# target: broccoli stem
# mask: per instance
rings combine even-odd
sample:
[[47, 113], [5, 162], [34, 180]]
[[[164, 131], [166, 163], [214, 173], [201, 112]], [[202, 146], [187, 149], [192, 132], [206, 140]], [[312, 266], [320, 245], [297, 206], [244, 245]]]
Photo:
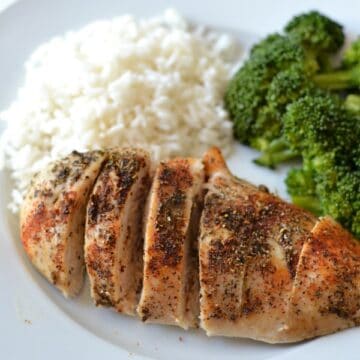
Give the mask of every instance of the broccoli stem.
[[284, 150], [276, 152], [265, 152], [258, 158], [254, 160], [255, 163], [262, 166], [268, 167], [273, 169], [277, 165], [284, 162], [291, 160], [298, 157], [299, 155], [298, 153], [290, 149], [284, 149]]
[[355, 66], [354, 68], [347, 70], [340, 70], [332, 72], [319, 74], [314, 76], [313, 80], [319, 87], [330, 90], [341, 90], [350, 88], [355, 87], [359, 87], [360, 83], [360, 66]]
[[296, 195], [291, 197], [294, 204], [311, 212], [318, 216], [322, 215], [322, 211], [320, 201], [316, 197], [312, 196], [300, 196]]
[[270, 143], [269, 140], [266, 139], [261, 137], [257, 137], [250, 140], [250, 146], [255, 149], [260, 151], [264, 151], [268, 148]]
[[280, 137], [270, 141], [270, 140], [261, 137], [257, 137], [250, 140], [250, 146], [262, 152], [266, 152], [268, 151], [275, 152], [290, 148], [287, 142], [284, 138]]
[[299, 156], [299, 154], [293, 150], [289, 148], [287, 141], [283, 138], [275, 139], [262, 148], [262, 153], [260, 157], [254, 160], [255, 163], [259, 165], [268, 167], [273, 168], [280, 163], [288, 161], [295, 158]]
[[351, 71], [336, 71], [338, 72], [320, 74], [315, 76], [313, 79], [316, 84], [321, 87], [326, 89], [333, 90], [338, 90], [345, 89], [350, 87], [352, 82], [352, 75]]
[[265, 149], [265, 151], [276, 152], [288, 149], [289, 148], [289, 144], [288, 143], [284, 138], [280, 137], [271, 141], [267, 149]]

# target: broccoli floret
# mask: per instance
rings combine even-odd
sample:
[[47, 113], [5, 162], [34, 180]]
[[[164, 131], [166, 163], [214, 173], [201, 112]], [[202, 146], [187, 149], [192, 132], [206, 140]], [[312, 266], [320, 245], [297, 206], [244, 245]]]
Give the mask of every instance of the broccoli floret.
[[252, 128], [252, 136], [250, 140], [250, 146], [261, 151], [265, 150], [265, 144], [267, 144], [276, 138], [280, 136], [281, 128], [281, 122], [279, 121], [278, 114], [269, 107], [265, 105], [259, 109], [257, 116]]
[[343, 68], [337, 70], [319, 74], [314, 76], [314, 80], [318, 86], [326, 89], [333, 90], [342, 90], [356, 88], [360, 88], [360, 39], [358, 39], [350, 45], [350, 46], [344, 53]]
[[337, 177], [335, 181], [332, 179], [328, 182], [328, 175], [326, 172], [318, 175], [317, 184], [316, 188], [321, 204], [324, 213], [330, 215], [344, 226], [354, 233], [355, 236], [360, 237], [360, 198], [359, 194], [360, 186], [360, 171], [353, 171], [346, 167], [336, 167], [336, 173]]
[[359, 149], [358, 140], [360, 133], [357, 118], [346, 110], [340, 98], [320, 90], [315, 90], [289, 105], [283, 118], [284, 126], [284, 135], [290, 146], [301, 153], [303, 160], [303, 168], [289, 171], [286, 182], [288, 189], [294, 203], [310, 210], [317, 214], [328, 214], [341, 223], [356, 235], [360, 236], [360, 176]]
[[320, 202], [318, 197], [316, 193], [316, 185], [314, 181], [314, 175], [311, 170], [307, 170], [304, 168], [293, 168], [288, 172], [287, 177], [285, 181], [289, 195], [290, 195], [293, 203], [301, 207], [310, 211], [319, 216], [322, 214], [322, 210]]
[[278, 33], [274, 33], [267, 36], [259, 42], [252, 47], [250, 51], [250, 56], [255, 56], [261, 54], [264, 50], [268, 51], [266, 50], [268, 46], [272, 46], [274, 43], [281, 42], [284, 37], [284, 36]]
[[[282, 136], [282, 116], [288, 104], [300, 97], [314, 85], [311, 79], [319, 70], [318, 58], [320, 54], [328, 54], [338, 49], [342, 42], [342, 29], [339, 25], [327, 18], [315, 12], [312, 12], [293, 19], [288, 25], [287, 30], [288, 34], [284, 35], [277, 33], [268, 36], [253, 47], [249, 58], [236, 74], [230, 82], [225, 95], [225, 105], [234, 124], [234, 134], [242, 142], [260, 150], [263, 154], [255, 161], [261, 165], [272, 167], [281, 162], [297, 157], [298, 153], [288, 147]], [[318, 46], [318, 40], [322, 45]], [[316, 47], [317, 52], [313, 51]]]
[[[354, 120], [353, 119], [354, 125], [354, 129], [355, 133], [358, 133], [358, 129], [360, 125], [360, 95], [350, 94], [345, 98], [344, 105], [349, 114], [349, 116], [352, 116]], [[356, 168], [360, 170], [360, 142], [356, 143], [358, 144], [353, 144], [353, 148], [351, 157], [352, 157], [354, 163]]]
[[231, 81], [225, 94], [225, 104], [234, 123], [234, 132], [241, 141], [259, 150], [262, 154], [254, 161], [258, 164], [274, 168], [279, 163], [298, 157], [302, 158], [302, 168], [290, 170], [286, 179], [287, 189], [294, 203], [311, 211], [318, 215], [328, 214], [340, 222], [356, 235], [360, 237], [360, 142], [360, 95], [352, 94], [345, 97], [331, 94], [327, 91], [334, 89], [346, 89], [360, 86], [360, 39], [353, 43], [346, 53], [341, 70], [324, 73], [324, 68], [331, 64], [332, 56], [344, 43], [344, 34], [340, 25], [317, 12], [312, 12], [295, 17], [286, 27], [285, 34], [271, 34], [252, 48], [249, 58]]
[[314, 90], [314, 85], [304, 73], [302, 67], [296, 64], [285, 70], [281, 71], [273, 78], [266, 95], [266, 101], [271, 109], [282, 116], [285, 111], [288, 104], [296, 100], [310, 91]]
[[255, 66], [251, 63], [247, 63], [242, 67], [230, 82], [225, 95], [225, 104], [227, 109], [234, 124], [234, 135], [242, 142], [248, 144], [251, 138], [252, 128], [259, 110], [264, 103], [264, 99], [268, 82], [269, 82], [266, 68], [262, 68], [261, 66]]
[[284, 136], [292, 148], [307, 156], [321, 152], [332, 151], [339, 148], [339, 153], [347, 154], [357, 142], [355, 128], [357, 128], [357, 124], [352, 117], [349, 117], [339, 97], [318, 89], [300, 98], [288, 106], [285, 115], [283, 116]]
[[[294, 64], [287, 69], [278, 73], [273, 79], [270, 84], [266, 96], [267, 107], [261, 110], [266, 110], [267, 118], [277, 119], [277, 121], [272, 121], [270, 126], [266, 123], [258, 119], [255, 125], [261, 130], [256, 133], [256, 137], [251, 141], [250, 145], [262, 152], [261, 156], [255, 160], [256, 164], [273, 168], [278, 164], [299, 157], [299, 152], [289, 148], [289, 145], [282, 135], [282, 117], [286, 110], [287, 105], [307, 93], [311, 92], [314, 88], [313, 84], [303, 72], [301, 66]], [[270, 138], [267, 134], [267, 130], [263, 129], [270, 129], [274, 136]]]
[[290, 37], [278, 34], [271, 34], [254, 46], [251, 51], [250, 55], [249, 62], [255, 62], [264, 66], [274, 75], [278, 72], [284, 70], [294, 64], [301, 66], [303, 72], [310, 75], [314, 73], [318, 70], [318, 64], [316, 60], [312, 55], [308, 54], [303, 50], [305, 49]]
[[339, 50], [343, 45], [345, 36], [341, 25], [322, 14], [316, 11], [312, 11], [295, 17], [285, 26], [285, 32], [290, 36], [301, 43], [306, 50], [307, 51], [315, 56], [321, 64], [327, 66], [329, 62], [329, 55], [333, 54]]
[[312, 157], [304, 157], [303, 168], [299, 169], [293, 169], [289, 171], [286, 181], [287, 188], [293, 203], [310, 211], [319, 216], [324, 214], [328, 214], [352, 232], [355, 236], [360, 237], [360, 171], [356, 170], [350, 165], [343, 162], [335, 152], [330, 152], [318, 153]]
[[278, 113], [268, 106], [266, 95], [273, 79], [279, 72], [296, 64], [299, 72], [306, 74], [312, 74], [316, 69], [316, 63], [312, 59], [308, 58], [302, 48], [285, 36], [275, 34], [265, 39], [254, 48], [249, 59], [245, 63], [236, 74], [230, 82], [225, 95], [225, 104], [230, 116], [234, 123], [234, 131], [235, 135], [241, 142], [255, 146], [258, 142], [257, 137], [261, 136], [260, 143], [262, 140], [271, 141], [280, 136], [281, 126], [281, 121]]

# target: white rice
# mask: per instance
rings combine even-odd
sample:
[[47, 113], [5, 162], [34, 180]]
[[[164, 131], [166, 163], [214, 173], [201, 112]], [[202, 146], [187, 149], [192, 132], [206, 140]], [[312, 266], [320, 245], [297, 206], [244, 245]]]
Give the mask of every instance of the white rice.
[[227, 155], [232, 150], [232, 126], [223, 107], [223, 93], [231, 72], [236, 47], [227, 35], [220, 35], [192, 27], [176, 11], [168, 10], [160, 17], [139, 21], [130, 16], [122, 16], [109, 21], [100, 21], [90, 24], [82, 29], [53, 39], [37, 48], [25, 65], [26, 69], [25, 82], [11, 106], [0, 114], [0, 119], [6, 123], [6, 129], [0, 140], [2, 153], [0, 167], [9, 169], [15, 183], [10, 208], [17, 213], [25, 191], [33, 174], [42, 169], [48, 162], [61, 157], [75, 149], [81, 151], [91, 149], [127, 145], [140, 146], [151, 151], [156, 160], [178, 155], [199, 155], [211, 145], [218, 145]]

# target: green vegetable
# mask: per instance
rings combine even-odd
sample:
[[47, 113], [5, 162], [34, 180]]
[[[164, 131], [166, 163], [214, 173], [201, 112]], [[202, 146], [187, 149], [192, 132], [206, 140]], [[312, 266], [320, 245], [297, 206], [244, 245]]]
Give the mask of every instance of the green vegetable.
[[295, 168], [290, 170], [287, 175], [286, 182], [288, 192], [292, 199], [293, 203], [312, 212], [317, 215], [322, 215], [322, 210], [320, 202], [316, 193], [316, 185], [313, 178], [313, 174], [310, 169], [305, 169], [304, 167], [300, 169]]
[[339, 90], [356, 88], [360, 88], [360, 38], [351, 44], [344, 54], [343, 67], [338, 70], [320, 74], [314, 77], [314, 80], [318, 86], [328, 89], [333, 90]]
[[279, 138], [267, 143], [262, 149], [262, 155], [253, 161], [259, 165], [274, 168], [279, 164], [299, 157], [299, 153], [297, 151], [290, 149], [288, 144], [286, 140], [282, 138]]
[[360, 175], [360, 171], [349, 171], [349, 168], [339, 166], [335, 168], [337, 177], [334, 179], [328, 178], [328, 174], [323, 174], [320, 178], [317, 185], [317, 190], [323, 211], [323, 213], [330, 215], [344, 226], [354, 233], [355, 236], [360, 237], [360, 200], [359, 195]]
[[338, 149], [345, 152], [351, 149], [358, 140], [355, 135], [354, 127], [357, 127], [353, 120], [347, 113], [340, 98], [319, 89], [318, 88], [288, 105], [286, 113], [283, 118], [284, 135], [292, 148], [299, 151], [304, 155], [311, 155], [313, 151], [332, 151]]
[[290, 194], [294, 203], [317, 214], [328, 214], [352, 231], [355, 235], [360, 237], [360, 169], [357, 155], [359, 151], [358, 139], [360, 134], [357, 118], [347, 112], [340, 98], [320, 90], [316, 90], [299, 99], [288, 106], [287, 111], [283, 118], [284, 124], [284, 136], [287, 140], [290, 147], [300, 152], [303, 159], [303, 165], [301, 169], [291, 170], [288, 175], [286, 182]]
[[[292, 81], [288, 77], [298, 77], [299, 87], [305, 87], [302, 83], [305, 74], [313, 74], [317, 68], [317, 64], [315, 60], [307, 55], [299, 45], [287, 37], [275, 34], [268, 37], [254, 47], [248, 60], [230, 82], [225, 97], [225, 104], [234, 123], [234, 134], [242, 142], [264, 151], [271, 142], [281, 136], [281, 115], [285, 108], [288, 94], [287, 85]], [[289, 72], [278, 78], [278, 74], [288, 69]], [[277, 100], [277, 94], [282, 92], [284, 98]], [[298, 96], [294, 90], [293, 97]], [[271, 86], [273, 80], [277, 83]]]
[[344, 38], [343, 28], [341, 25], [316, 11], [312, 11], [295, 17], [285, 26], [285, 33], [292, 37], [296, 40], [301, 43], [305, 50], [316, 58], [323, 68], [328, 68], [329, 66], [330, 54], [336, 53], [342, 46], [344, 42]]
[[256, 161], [259, 165], [274, 167], [279, 163], [295, 158], [300, 155], [288, 147], [282, 136], [282, 116], [288, 104], [295, 100], [314, 87], [311, 79], [320, 69], [319, 61], [330, 57], [331, 53], [339, 49], [344, 41], [344, 37], [341, 26], [324, 16], [316, 12], [312, 12], [293, 18], [286, 28], [286, 35], [276, 33], [268, 36], [253, 47], [249, 58], [236, 74], [230, 82], [225, 95], [225, 105], [234, 124], [234, 134], [242, 142], [263, 152]]
[[266, 95], [266, 100], [270, 108], [275, 112], [282, 116], [286, 109], [287, 105], [313, 89], [314, 89], [314, 85], [304, 73], [302, 67], [297, 64], [294, 64], [288, 68], [277, 73], [273, 78]]
[[343, 66], [346, 68], [350, 68], [360, 63], [360, 36], [357, 40], [353, 41], [349, 47], [348, 47], [344, 53], [343, 58]]
[[[234, 124], [234, 133], [240, 141], [260, 151], [260, 156], [255, 160], [256, 164], [273, 168], [278, 164], [296, 158], [302, 159], [302, 167], [288, 171], [286, 182], [288, 191], [294, 203], [318, 215], [329, 214], [360, 238], [360, 141], [360, 96], [354, 92], [349, 95], [342, 90], [360, 87], [360, 38], [345, 52], [341, 70], [332, 71], [332, 57], [344, 44], [344, 35], [342, 26], [318, 12], [313, 11], [293, 18], [285, 27], [285, 34], [271, 34], [252, 48], [249, 58], [239, 70], [230, 82], [225, 95], [225, 103]], [[341, 90], [337, 94], [329, 90]]]
[[360, 95], [350, 94], [346, 97], [345, 102], [345, 106], [347, 109], [348, 110], [354, 114], [360, 116]]
[[[282, 134], [282, 117], [286, 110], [287, 105], [314, 89], [314, 85], [309, 80], [302, 70], [302, 67], [295, 63], [287, 69], [279, 72], [273, 79], [266, 94], [267, 108], [270, 113], [276, 115], [272, 116], [278, 120], [273, 123], [271, 128], [267, 123], [263, 125], [264, 130], [257, 132], [257, 137], [253, 139], [250, 144], [262, 152], [261, 156], [254, 161], [259, 165], [265, 166], [273, 168], [278, 164], [299, 157], [300, 153], [294, 149], [290, 149], [288, 143]], [[264, 138], [264, 134], [268, 133], [269, 129], [274, 130], [274, 124], [277, 124], [273, 136]], [[259, 127], [259, 118], [255, 125], [255, 127]], [[272, 141], [266, 141], [269, 137]], [[260, 143], [263, 146], [255, 146]], [[265, 125], [269, 126], [267, 129]]]
[[323, 73], [316, 76], [313, 79], [318, 86], [325, 89], [334, 90], [340, 90], [356, 88], [360, 88], [360, 64], [359, 64], [349, 69], [339, 70], [327, 73]]

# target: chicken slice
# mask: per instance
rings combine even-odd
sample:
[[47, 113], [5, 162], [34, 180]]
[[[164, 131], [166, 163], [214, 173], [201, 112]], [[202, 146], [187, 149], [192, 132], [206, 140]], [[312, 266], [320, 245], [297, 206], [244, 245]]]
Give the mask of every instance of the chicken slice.
[[31, 184], [23, 204], [20, 217], [21, 237], [25, 250], [35, 267], [67, 297], [75, 296], [81, 289], [83, 282], [84, 258], [83, 250], [84, 238], [84, 226], [88, 197], [105, 157], [104, 152], [96, 151], [81, 153], [74, 151], [68, 157], [52, 163], [36, 176]]
[[142, 283], [142, 265], [143, 247], [142, 222], [144, 205], [150, 186], [150, 170], [151, 164], [149, 154], [139, 149], [128, 149], [111, 150], [102, 170], [97, 180], [89, 200], [87, 211], [85, 239], [85, 259], [91, 286], [91, 295], [97, 305], [112, 306], [118, 311], [133, 316], [137, 305]]
[[143, 288], [138, 308], [138, 312], [143, 321], [173, 325], [177, 325], [185, 328], [196, 325], [198, 317], [198, 276], [197, 247], [196, 242], [201, 203], [204, 178], [203, 166], [200, 159], [178, 158], [160, 164], [156, 172], [148, 202], [148, 210], [145, 233], [144, 270]]
[[311, 237], [304, 244], [297, 269], [288, 317], [288, 325], [284, 330], [284, 338], [288, 341], [297, 341], [331, 333], [347, 328], [360, 325], [360, 245], [352, 236], [337, 223], [329, 217], [320, 219], [312, 231]]
[[272, 195], [263, 187], [258, 188], [231, 175], [218, 149], [214, 148], [208, 151], [204, 158], [206, 173], [209, 177], [200, 228], [199, 254], [200, 252], [200, 284], [201, 290], [200, 311], [201, 327], [210, 335], [218, 335], [250, 338], [270, 342], [279, 342], [279, 333], [286, 324], [286, 315], [300, 251], [316, 221], [312, 215], [289, 204]]

